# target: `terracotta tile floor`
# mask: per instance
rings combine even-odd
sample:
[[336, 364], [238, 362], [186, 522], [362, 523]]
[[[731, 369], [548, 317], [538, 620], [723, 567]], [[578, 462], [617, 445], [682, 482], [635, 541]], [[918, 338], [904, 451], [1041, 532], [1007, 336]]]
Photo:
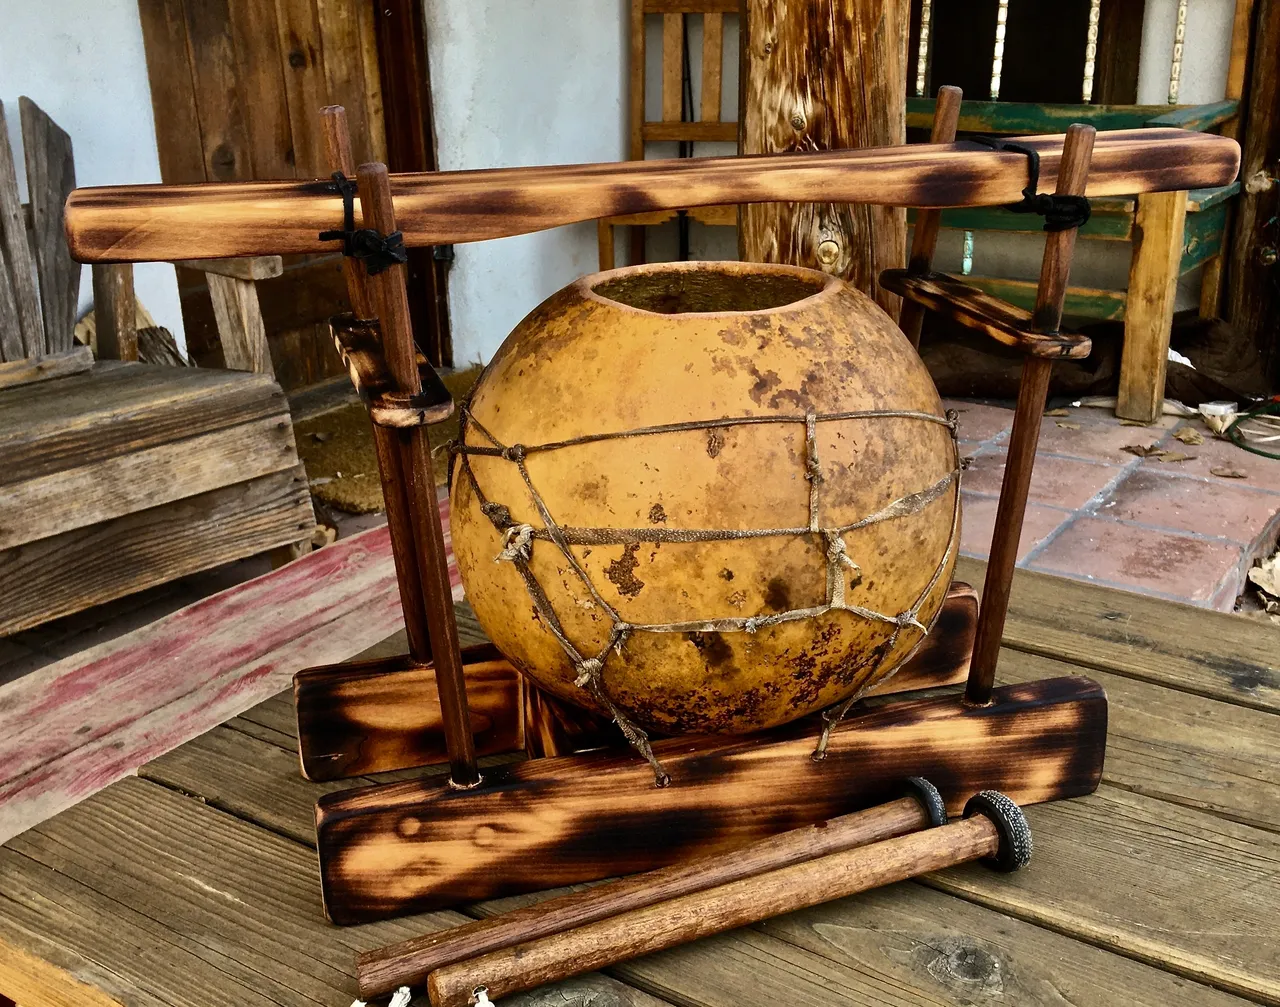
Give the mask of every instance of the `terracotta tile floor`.
[[[1107, 410], [1088, 408], [1044, 419], [1019, 551], [1019, 566], [1230, 612], [1254, 558], [1274, 549], [1280, 529], [1280, 462], [1249, 454], [1227, 442], [1215, 440], [1199, 420], [1167, 417], [1150, 427], [1124, 425]], [[984, 558], [988, 553], [1013, 412], [993, 405], [949, 399], [946, 405], [959, 411], [961, 451], [972, 460], [962, 476], [964, 510], [961, 549], [965, 554]], [[1127, 445], [1154, 445], [1192, 457], [1174, 463], [1139, 457], [1122, 449]], [[1189, 425], [1206, 436], [1203, 445], [1187, 445], [1174, 438], [1174, 431]], [[1213, 476], [1213, 468], [1240, 470], [1243, 479]]]

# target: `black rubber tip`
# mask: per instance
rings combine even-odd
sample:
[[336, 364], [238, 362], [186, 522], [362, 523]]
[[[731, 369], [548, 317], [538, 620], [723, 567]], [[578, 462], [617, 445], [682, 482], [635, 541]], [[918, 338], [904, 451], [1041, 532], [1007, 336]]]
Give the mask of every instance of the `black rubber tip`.
[[977, 794], [967, 802], [963, 814], [966, 819], [978, 813], [986, 816], [996, 825], [1000, 838], [999, 848], [995, 857], [983, 859], [985, 864], [1004, 872], [1012, 872], [1024, 867], [1030, 862], [1033, 849], [1032, 834], [1028, 823], [1022, 811], [1017, 804], [1005, 795], [995, 790], [986, 790]]
[[937, 827], [947, 824], [948, 819], [945, 803], [940, 793], [932, 783], [923, 777], [909, 777], [904, 782], [904, 791], [906, 796], [914, 797], [928, 814], [930, 827]]

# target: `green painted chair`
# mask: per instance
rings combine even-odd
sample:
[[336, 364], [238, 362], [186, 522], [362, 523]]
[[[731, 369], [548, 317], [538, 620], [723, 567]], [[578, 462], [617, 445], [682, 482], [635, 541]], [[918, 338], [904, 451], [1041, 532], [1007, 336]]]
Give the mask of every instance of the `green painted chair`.
[[[968, 0], [913, 0], [912, 61], [910, 69], [907, 127], [929, 129], [933, 119], [932, 84], [959, 83], [968, 94], [987, 93], [988, 99], [964, 101], [959, 124], [960, 132], [1013, 135], [1062, 133], [1070, 123], [1083, 122], [1102, 130], [1160, 127], [1207, 131], [1234, 128], [1244, 78], [1244, 56], [1248, 47], [1249, 0], [1237, 0], [1225, 100], [1203, 105], [1177, 105], [1188, 0], [1180, 0], [1170, 63], [1169, 104], [1144, 106], [1105, 100], [1114, 95], [1137, 96], [1137, 60], [1143, 5], [1129, 0], [1082, 0], [1055, 6], [1057, 37], [1027, 47], [1030, 31], [1044, 30], [1048, 17], [1030, 0], [1001, 0], [975, 4]], [[1161, 414], [1170, 331], [1179, 278], [1201, 266], [1200, 314], [1216, 315], [1221, 291], [1223, 256], [1232, 197], [1239, 191], [1239, 182], [1223, 188], [1092, 200], [1092, 217], [1079, 233], [1083, 240], [1129, 242], [1132, 246], [1127, 289], [1069, 288], [1065, 313], [1082, 319], [1123, 321], [1125, 327], [1117, 414], [1149, 423]], [[1021, 307], [1033, 306], [1035, 281], [971, 274], [972, 250], [981, 233], [1039, 231], [1039, 219], [998, 208], [944, 210], [940, 226], [964, 232], [964, 280]], [[1020, 91], [1035, 91], [1035, 83], [1050, 80], [1058, 90], [1071, 67], [1078, 71], [1078, 103], [999, 100], [1019, 41], [1025, 45], [1021, 63], [1044, 62], [1021, 70]], [[995, 27], [984, 50], [974, 36], [984, 30], [983, 12], [989, 15], [985, 28]], [[1094, 103], [1095, 84], [1101, 84], [1103, 102]], [[979, 56], [981, 77], [975, 81]]]

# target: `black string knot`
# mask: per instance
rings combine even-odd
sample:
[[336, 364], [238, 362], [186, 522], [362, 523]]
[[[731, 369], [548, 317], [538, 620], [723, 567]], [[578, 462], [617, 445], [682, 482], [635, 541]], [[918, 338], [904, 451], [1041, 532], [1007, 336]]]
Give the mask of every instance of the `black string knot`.
[[1023, 198], [1021, 202], [1007, 206], [1008, 211], [1016, 213], [1035, 213], [1045, 218], [1044, 231], [1054, 232], [1081, 227], [1089, 220], [1091, 212], [1089, 200], [1084, 196], [1038, 193], [1040, 158], [1038, 152], [1032, 148], [995, 137], [975, 136], [969, 138], [972, 142], [997, 150], [1024, 154], [1028, 160], [1029, 184], [1022, 190]]
[[344, 226], [342, 230], [331, 230], [320, 232], [319, 239], [323, 241], [343, 240], [343, 254], [358, 259], [363, 262], [369, 275], [376, 275], [393, 265], [406, 263], [408, 258], [401, 231], [395, 231], [385, 236], [372, 229], [356, 229], [354, 218], [354, 199], [357, 192], [357, 183], [339, 171], [333, 173], [333, 191], [343, 197]]

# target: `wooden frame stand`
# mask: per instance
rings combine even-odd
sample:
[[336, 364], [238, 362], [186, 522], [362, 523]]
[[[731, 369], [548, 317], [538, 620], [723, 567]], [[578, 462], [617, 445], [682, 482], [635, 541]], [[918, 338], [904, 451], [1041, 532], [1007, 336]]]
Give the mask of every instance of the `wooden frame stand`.
[[[759, 837], [840, 815], [884, 799], [908, 776], [930, 777], [954, 810], [976, 791], [995, 787], [1020, 804], [1081, 795], [1098, 786], [1105, 746], [1106, 699], [1096, 682], [1065, 678], [994, 688], [996, 666], [1052, 359], [1088, 355], [1089, 340], [1058, 331], [1076, 232], [1069, 224], [1047, 236], [1035, 310], [1030, 314], [930, 270], [941, 207], [1009, 203], [1026, 196], [1030, 149], [1038, 156], [1040, 181], [1064, 207], [1080, 196], [1176, 190], [1226, 183], [1239, 168], [1234, 140], [1174, 130], [1119, 131], [1095, 139], [1093, 128], [1074, 125], [1063, 137], [1021, 138], [1018, 152], [953, 141], [960, 94], [944, 88], [932, 145], [799, 155], [388, 177], [382, 165], [362, 165], [357, 174], [364, 230], [339, 232], [356, 252], [345, 260], [356, 318], [335, 323], [335, 333], [372, 417], [411, 652], [403, 658], [307, 670], [296, 678], [302, 764], [308, 778], [332, 779], [448, 759], [450, 776], [329, 793], [316, 807], [317, 836], [326, 910], [333, 922], [350, 923], [657, 867], [691, 856], [724, 852]], [[825, 758], [814, 761], [815, 725], [803, 721], [754, 736], [672, 737], [653, 746], [672, 783], [655, 788], [653, 772], [596, 718], [553, 702], [520, 677], [491, 647], [460, 652], [424, 425], [453, 407], [415, 357], [396, 246], [477, 240], [617, 214], [777, 199], [870, 202], [923, 209], [908, 269], [886, 271], [880, 283], [908, 301], [907, 332], [916, 337], [921, 310], [936, 310], [1023, 353], [1025, 362], [981, 609], [971, 590], [956, 584], [928, 642], [882, 693], [968, 680], [964, 694], [869, 698], [833, 730]], [[201, 207], [211, 226], [197, 227], [180, 211], [184, 192], [163, 187], [73, 194], [67, 216], [72, 249], [87, 260], [311, 250], [330, 247], [330, 229], [352, 205], [345, 177], [333, 183], [254, 183], [201, 187]], [[354, 172], [341, 109], [325, 109], [331, 164], [346, 177]], [[476, 754], [522, 749], [538, 757], [479, 773]]]

